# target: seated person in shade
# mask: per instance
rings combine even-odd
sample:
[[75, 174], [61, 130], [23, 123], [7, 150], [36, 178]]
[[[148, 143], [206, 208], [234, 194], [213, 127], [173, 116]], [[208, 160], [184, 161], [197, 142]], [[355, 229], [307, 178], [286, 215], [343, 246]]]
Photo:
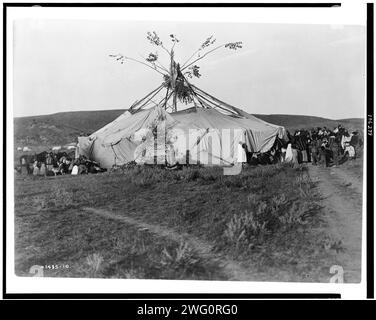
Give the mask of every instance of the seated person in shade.
[[251, 155], [249, 164], [253, 166], [257, 165], [259, 164], [258, 155], [257, 153], [252, 153]]

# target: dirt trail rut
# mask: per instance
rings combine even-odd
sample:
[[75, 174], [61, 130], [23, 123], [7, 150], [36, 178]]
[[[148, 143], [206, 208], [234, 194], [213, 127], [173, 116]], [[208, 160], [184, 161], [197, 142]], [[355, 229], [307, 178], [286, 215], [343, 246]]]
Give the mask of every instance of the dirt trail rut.
[[318, 187], [323, 197], [323, 203], [325, 215], [325, 220], [327, 224], [327, 234], [334, 239], [342, 239], [343, 250], [339, 252], [337, 257], [344, 271], [344, 282], [359, 282], [361, 279], [361, 251], [362, 229], [362, 181], [350, 173], [341, 168], [327, 168], [316, 166], [309, 166], [311, 178], [318, 181]]
[[247, 281], [260, 281], [260, 274], [259, 274], [243, 267], [238, 263], [222, 255], [215, 253], [212, 245], [201, 240], [191, 235], [178, 233], [172, 229], [159, 225], [151, 224], [143, 222], [128, 216], [102, 209], [86, 207], [83, 210], [90, 213], [98, 215], [105, 218], [118, 221], [125, 224], [135, 226], [140, 231], [147, 231], [158, 237], [165, 237], [178, 242], [182, 240], [186, 241], [200, 256], [208, 260], [215, 261], [222, 270], [228, 277], [228, 280]]

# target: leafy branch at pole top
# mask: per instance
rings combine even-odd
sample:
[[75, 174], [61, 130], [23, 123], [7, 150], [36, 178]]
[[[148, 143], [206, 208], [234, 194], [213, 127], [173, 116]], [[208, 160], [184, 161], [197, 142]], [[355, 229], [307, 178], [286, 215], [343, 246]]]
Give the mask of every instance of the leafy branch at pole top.
[[[200, 72], [200, 68], [196, 63], [215, 51], [221, 48], [225, 48], [231, 50], [236, 50], [242, 48], [242, 42], [232, 42], [219, 45], [208, 51], [207, 49], [212, 47], [216, 43], [216, 39], [211, 34], [200, 46], [180, 67], [179, 73], [185, 70], [184, 75], [190, 78], [194, 77], [198, 78], [201, 76]], [[158, 52], [151, 52], [143, 61], [130, 57], [128, 57], [120, 53], [116, 54], [112, 54], [109, 56], [122, 64], [127, 60], [139, 63], [166, 77], [170, 76], [171, 69], [164, 66], [160, 61]], [[174, 48], [180, 41], [174, 34], [170, 34], [169, 37], [172, 44], [169, 50], [166, 47], [159, 36], [155, 31], [147, 32], [147, 40], [154, 46], [159, 47], [167, 53], [173, 65], [177, 65], [174, 59]]]

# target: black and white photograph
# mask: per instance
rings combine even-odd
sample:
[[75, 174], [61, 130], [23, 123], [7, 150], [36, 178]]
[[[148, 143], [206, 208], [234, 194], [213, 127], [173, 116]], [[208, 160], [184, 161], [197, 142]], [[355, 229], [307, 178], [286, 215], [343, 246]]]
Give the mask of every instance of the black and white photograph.
[[[28, 278], [147, 280], [171, 280], [220, 283], [226, 282], [360, 284], [365, 280], [364, 267], [364, 179], [366, 143], [366, 24], [311, 23], [220, 21], [194, 21], [157, 17], [165, 8], [154, 8], [156, 19], [65, 18], [43, 17], [14, 19], [12, 26], [12, 93], [11, 102], [12, 126], [11, 165], [14, 202], [12, 214], [14, 250], [13, 272], [18, 281]], [[190, 13], [201, 10], [216, 15], [219, 8], [190, 9]], [[185, 8], [173, 8], [177, 12], [184, 12]]]

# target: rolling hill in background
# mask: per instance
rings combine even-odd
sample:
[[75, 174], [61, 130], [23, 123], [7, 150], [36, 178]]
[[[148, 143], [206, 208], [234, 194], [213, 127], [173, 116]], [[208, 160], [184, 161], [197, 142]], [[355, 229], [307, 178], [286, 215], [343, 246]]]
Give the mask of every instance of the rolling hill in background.
[[[57, 145], [62, 145], [77, 141], [77, 136], [91, 134], [113, 120], [126, 110], [105, 110], [101, 111], [91, 111], [65, 112], [48, 115], [14, 118], [15, 147], [22, 146], [35, 146], [48, 148]], [[319, 117], [300, 115], [273, 114], [271, 115], [259, 114], [254, 115], [265, 121], [275, 124], [284, 126], [290, 131], [301, 128], [323, 127], [334, 128], [339, 123], [350, 130], [359, 130], [363, 133], [363, 119], [359, 118], [349, 119], [333, 120]]]

